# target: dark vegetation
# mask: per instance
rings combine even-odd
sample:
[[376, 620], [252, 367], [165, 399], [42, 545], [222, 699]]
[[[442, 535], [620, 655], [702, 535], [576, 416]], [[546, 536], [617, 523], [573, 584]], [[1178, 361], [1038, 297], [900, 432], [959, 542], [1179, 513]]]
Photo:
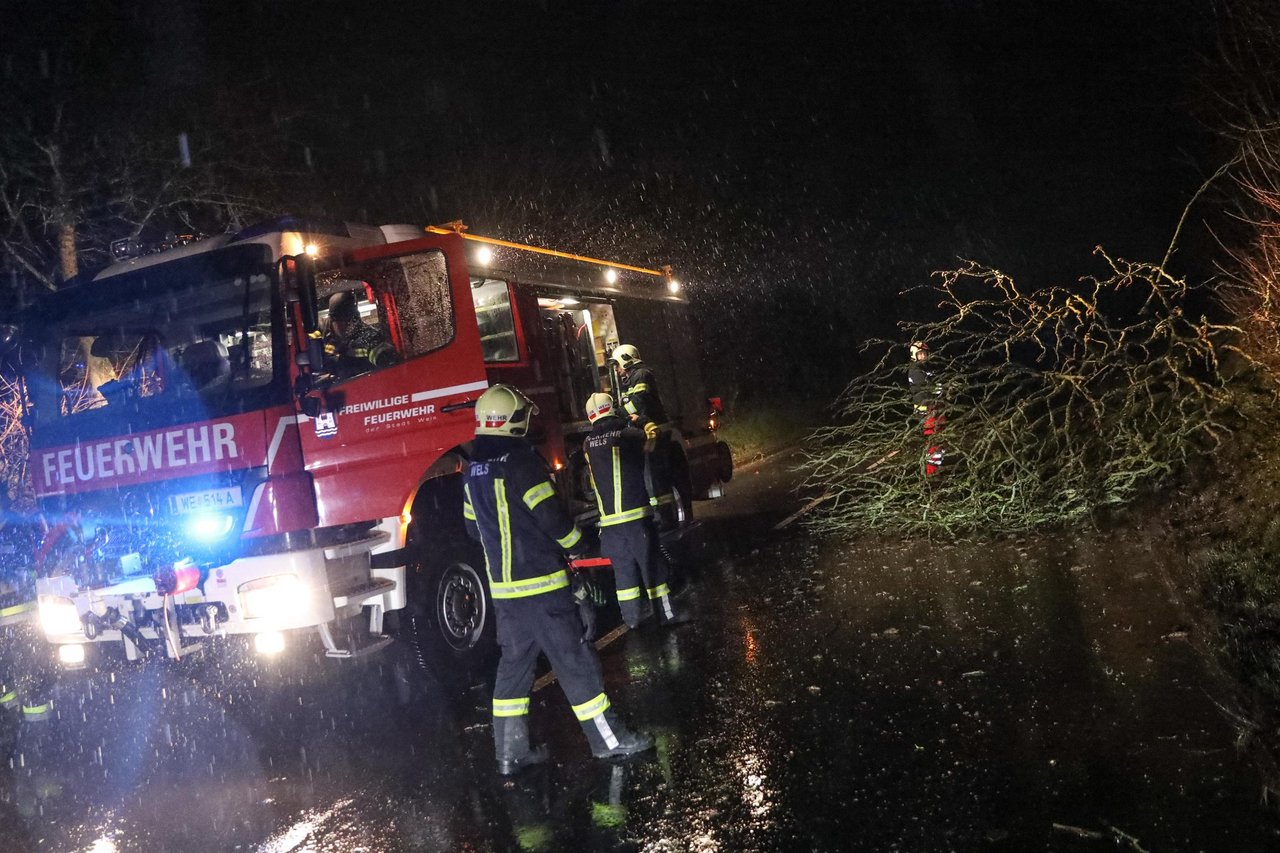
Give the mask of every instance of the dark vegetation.
[[[1185, 564], [1162, 566], [1166, 582], [1199, 622], [1201, 647], [1224, 662], [1241, 680], [1242, 694], [1222, 702], [1245, 744], [1261, 744], [1258, 755], [1273, 780], [1280, 780], [1280, 520], [1275, 511], [1280, 452], [1274, 429], [1280, 405], [1275, 372], [1280, 365], [1280, 58], [1280, 9], [1272, 3], [1243, 0], [1216, 4], [1219, 44], [1206, 72], [1199, 114], [1218, 135], [1220, 168], [1204, 182], [1175, 230], [1174, 245], [1159, 263], [1126, 263], [1101, 254], [1105, 272], [1064, 286], [1026, 286], [976, 262], [941, 274], [931, 292], [939, 310], [922, 321], [903, 323], [899, 340], [872, 343], [876, 366], [853, 380], [838, 400], [839, 424], [813, 433], [809, 484], [821, 497], [807, 522], [815, 530], [846, 535], [877, 531], [930, 535], [972, 534], [1085, 525], [1122, 525], [1179, 541], [1187, 557]], [[927, 445], [906, 388], [906, 339], [928, 339], [945, 389], [940, 409], [947, 419], [936, 440], [948, 451], [942, 474], [924, 477], [922, 456]], [[1189, 283], [1170, 271], [1192, 250], [1217, 268]]]

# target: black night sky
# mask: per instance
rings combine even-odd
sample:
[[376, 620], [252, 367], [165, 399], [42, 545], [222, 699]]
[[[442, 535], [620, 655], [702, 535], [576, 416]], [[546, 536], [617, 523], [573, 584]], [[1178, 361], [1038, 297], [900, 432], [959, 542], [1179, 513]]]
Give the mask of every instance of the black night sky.
[[11, 121], [48, 122], [55, 99], [79, 134], [110, 135], [124, 127], [162, 137], [182, 131], [210, 141], [199, 156], [264, 158], [285, 178], [268, 195], [276, 208], [376, 222], [466, 220], [476, 232], [547, 243], [641, 263], [672, 262], [687, 280], [701, 318], [705, 348], [728, 382], [750, 369], [761, 383], [727, 390], [746, 399], [781, 388], [828, 399], [849, 376], [861, 342], [920, 309], [898, 295], [961, 256], [981, 260], [1033, 283], [1070, 280], [1095, 270], [1089, 253], [1096, 244], [1135, 259], [1161, 258], [1182, 207], [1215, 163], [1211, 139], [1194, 118], [1217, 29], [1211, 0], [1082, 0], [1049, 4], [1007, 0], [834, 3], [686, 2], [274, 3], [153, 2], [5, 3], [0, 21]]

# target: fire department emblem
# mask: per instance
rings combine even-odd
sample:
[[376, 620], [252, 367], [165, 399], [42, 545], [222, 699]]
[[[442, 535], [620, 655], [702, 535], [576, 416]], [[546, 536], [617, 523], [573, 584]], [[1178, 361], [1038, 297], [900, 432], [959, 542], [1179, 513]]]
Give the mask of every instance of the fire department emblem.
[[315, 425], [316, 437], [324, 439], [330, 438], [336, 434], [338, 430], [337, 421], [337, 413], [332, 411], [322, 413], [315, 417], [314, 421]]

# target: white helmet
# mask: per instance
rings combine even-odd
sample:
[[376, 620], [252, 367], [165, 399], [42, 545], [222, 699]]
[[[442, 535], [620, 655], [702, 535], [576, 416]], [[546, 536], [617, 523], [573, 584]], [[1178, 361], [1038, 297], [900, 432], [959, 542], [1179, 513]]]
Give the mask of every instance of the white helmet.
[[929, 352], [929, 348], [926, 342], [922, 341], [913, 341], [910, 345], [910, 356], [913, 361], [917, 359], [917, 355], [922, 351], [927, 356]]
[[496, 384], [487, 389], [476, 402], [476, 434], [521, 437], [527, 435], [530, 419], [540, 411], [530, 399], [517, 389], [504, 384]]
[[591, 423], [595, 423], [598, 418], [613, 415], [614, 401], [609, 394], [598, 392], [592, 394], [588, 399], [585, 406], [586, 415]]
[[629, 368], [634, 364], [642, 361], [641, 357], [638, 350], [634, 345], [627, 344], [623, 344], [616, 347], [610, 355], [610, 360], [624, 368]]

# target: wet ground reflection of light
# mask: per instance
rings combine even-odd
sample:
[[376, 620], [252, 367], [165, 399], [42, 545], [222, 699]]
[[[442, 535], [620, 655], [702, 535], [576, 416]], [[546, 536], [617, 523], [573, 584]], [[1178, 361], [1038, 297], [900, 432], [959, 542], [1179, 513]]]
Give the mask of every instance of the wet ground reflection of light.
[[118, 848], [114, 841], [104, 836], [96, 839], [88, 849], [86, 853], [116, 853]]
[[773, 798], [777, 795], [768, 784], [767, 767], [766, 763], [756, 752], [746, 751], [734, 760], [735, 765], [741, 779], [743, 800], [752, 816], [759, 820], [767, 819], [774, 809]]
[[282, 830], [258, 847], [258, 853], [300, 853], [311, 850], [310, 846], [303, 846], [314, 833], [338, 816], [353, 800], [344, 798], [325, 810], [313, 810], [303, 814], [294, 825]]

